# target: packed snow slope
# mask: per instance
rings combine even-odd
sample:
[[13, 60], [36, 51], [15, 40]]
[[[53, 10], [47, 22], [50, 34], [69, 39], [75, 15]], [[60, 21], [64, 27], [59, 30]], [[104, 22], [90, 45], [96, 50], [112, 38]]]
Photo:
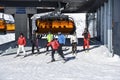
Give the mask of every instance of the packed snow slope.
[[27, 52], [28, 56], [24, 58], [23, 57], [24, 54], [22, 52], [20, 57], [14, 58], [14, 57], [16, 54], [17, 49], [16, 47], [12, 47], [7, 49], [1, 53], [0, 60], [0, 80], [120, 80], [120, 61], [118, 57], [109, 57], [108, 53], [109, 54], [110, 54], [106, 48], [98, 42], [95, 42], [95, 44], [91, 44], [89, 52], [86, 52], [82, 50], [82, 46], [80, 45], [78, 45], [77, 57], [71, 53], [71, 46], [67, 46], [63, 47], [64, 52], [65, 56], [68, 60], [66, 63], [63, 63], [63, 61], [57, 53], [55, 55], [55, 59], [58, 60], [58, 61], [51, 63], [48, 64], [47, 61], [48, 63], [51, 59], [51, 50], [50, 52], [47, 56], [45, 50], [45, 48], [40, 47], [41, 54], [37, 55], [36, 54], [32, 55], [31, 52], [31, 46], [26, 46], [25, 48]]

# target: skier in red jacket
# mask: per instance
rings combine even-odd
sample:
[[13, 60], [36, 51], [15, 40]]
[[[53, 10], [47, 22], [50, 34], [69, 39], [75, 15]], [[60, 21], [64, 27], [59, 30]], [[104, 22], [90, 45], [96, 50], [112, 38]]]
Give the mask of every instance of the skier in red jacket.
[[84, 36], [83, 42], [84, 41], [83, 49], [85, 50], [86, 45], [87, 47], [88, 52], [89, 50], [89, 46], [90, 34], [87, 28], [86, 27], [82, 35]]
[[15, 56], [19, 56], [20, 48], [22, 50], [25, 55], [23, 56], [26, 56], [26, 53], [24, 47], [26, 44], [26, 40], [23, 34], [24, 33], [20, 33], [20, 37], [18, 39], [17, 44], [18, 42], [18, 46], [17, 55]]
[[59, 52], [62, 51], [58, 49], [60, 49], [59, 46], [60, 46], [57, 40], [54, 38], [52, 41], [47, 44], [47, 46], [51, 46], [52, 47], [52, 51], [51, 55], [52, 53], [52, 58], [51, 62], [55, 61], [54, 57], [55, 51], [57, 51], [59, 55], [63, 58], [64, 61], [66, 61], [64, 55], [61, 53]]

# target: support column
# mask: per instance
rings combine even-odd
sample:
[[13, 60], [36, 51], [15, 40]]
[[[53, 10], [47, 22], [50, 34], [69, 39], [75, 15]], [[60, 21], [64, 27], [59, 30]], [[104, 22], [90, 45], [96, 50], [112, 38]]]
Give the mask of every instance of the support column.
[[108, 42], [107, 40], [108, 44], [108, 48], [111, 53], [113, 52], [112, 46], [113, 48], [112, 43], [113, 39], [112, 38], [112, 6], [113, 8], [112, 4], [112, 0], [108, 0], [108, 17], [107, 15], [108, 19], [108, 32], [107, 30], [108, 34]]
[[97, 14], [97, 38], [100, 42], [100, 9], [98, 9]]
[[100, 24], [101, 30], [101, 42], [104, 43], [104, 27], [103, 29], [104, 25], [104, 21], [103, 23], [104, 19], [103, 17], [104, 13], [103, 14], [104, 10], [103, 5], [101, 8], [101, 17], [100, 15], [101, 19], [100, 17], [101, 21], [101, 24], [100, 22], [101, 26]]
[[[110, 4], [109, 9], [110, 7], [111, 12], [113, 12], [113, 49], [113, 53], [119, 55], [120, 57], [120, 9], [119, 11], [120, 5], [120, 0], [109, 0], [109, 6]], [[112, 9], [111, 6], [113, 2], [113, 11], [111, 9]], [[109, 28], [109, 34], [111, 29], [112, 28]], [[109, 43], [109, 45], [110, 45], [110, 44]]]
[[33, 15], [34, 14], [29, 14], [28, 17], [29, 21], [28, 19], [29, 23], [29, 39], [33, 38], [32, 37], [32, 22], [31, 18]]
[[108, 49], [108, 1], [105, 6], [106, 6], [106, 46]]
[[106, 10], [107, 5], [108, 4], [104, 3], [104, 17], [103, 15], [104, 19], [104, 44], [106, 47], [107, 43], [107, 8]]
[[93, 15], [93, 37], [96, 37], [96, 13], [91, 14]]
[[16, 25], [15, 34], [15, 39], [17, 39], [18, 38], [20, 33], [22, 32], [27, 39], [27, 14], [15, 14], [15, 27]]

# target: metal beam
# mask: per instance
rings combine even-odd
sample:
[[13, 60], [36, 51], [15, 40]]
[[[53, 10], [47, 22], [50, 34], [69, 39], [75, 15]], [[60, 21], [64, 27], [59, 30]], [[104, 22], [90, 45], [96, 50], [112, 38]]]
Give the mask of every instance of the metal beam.
[[[42, 1], [38, 2], [40, 1], [0, 1], [0, 5], [6, 7], [58, 7], [59, 6], [57, 0], [56, 2], [48, 1], [46, 2]], [[67, 4], [66, 3], [62, 3], [61, 1], [60, 5], [61, 3], [61, 7], [63, 7]], [[23, 3], [24, 3], [24, 4], [23, 5]]]
[[73, 13], [88, 12], [95, 12], [98, 7], [101, 6], [102, 3], [105, 3], [103, 2], [107, 0], [0, 0], [0, 4], [1, 6], [10, 7], [53, 7], [58, 8], [59, 6], [58, 2], [60, 2], [61, 7], [64, 7], [64, 10], [61, 11], [64, 13]]

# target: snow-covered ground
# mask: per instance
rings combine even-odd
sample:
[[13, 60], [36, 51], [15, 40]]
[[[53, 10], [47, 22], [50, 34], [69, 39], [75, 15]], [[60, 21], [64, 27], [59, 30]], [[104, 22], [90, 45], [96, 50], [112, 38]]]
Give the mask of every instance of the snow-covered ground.
[[[66, 63], [62, 63], [64, 62], [62, 60], [47, 64], [51, 59], [51, 58], [50, 54], [46, 55], [45, 54], [45, 48], [41, 48], [40, 50], [42, 53], [38, 55], [30, 55], [24, 58], [22, 56], [15, 58], [14, 57], [16, 53], [17, 48], [9, 48], [7, 52], [3, 52], [0, 57], [0, 80], [120, 80], [120, 60], [119, 58], [109, 57], [107, 54], [109, 53], [107, 49], [102, 45], [98, 44], [94, 45], [91, 45], [90, 47], [90, 51], [86, 53], [83, 51], [82, 50], [82, 46], [78, 46], [78, 52], [76, 57], [70, 53], [71, 51], [71, 47], [69, 46], [64, 47], [63, 49], [67, 48], [64, 51], [65, 57], [69, 59]], [[30, 46], [25, 48], [27, 52], [27, 54], [30, 54], [31, 52], [31, 48]], [[55, 54], [55, 59], [58, 60], [61, 58], [57, 55], [59, 54]], [[21, 55], [23, 55], [22, 53]]]
[[9, 33], [5, 34], [0, 34], [0, 45], [4, 44], [5, 43], [10, 42], [15, 40], [15, 33]]

